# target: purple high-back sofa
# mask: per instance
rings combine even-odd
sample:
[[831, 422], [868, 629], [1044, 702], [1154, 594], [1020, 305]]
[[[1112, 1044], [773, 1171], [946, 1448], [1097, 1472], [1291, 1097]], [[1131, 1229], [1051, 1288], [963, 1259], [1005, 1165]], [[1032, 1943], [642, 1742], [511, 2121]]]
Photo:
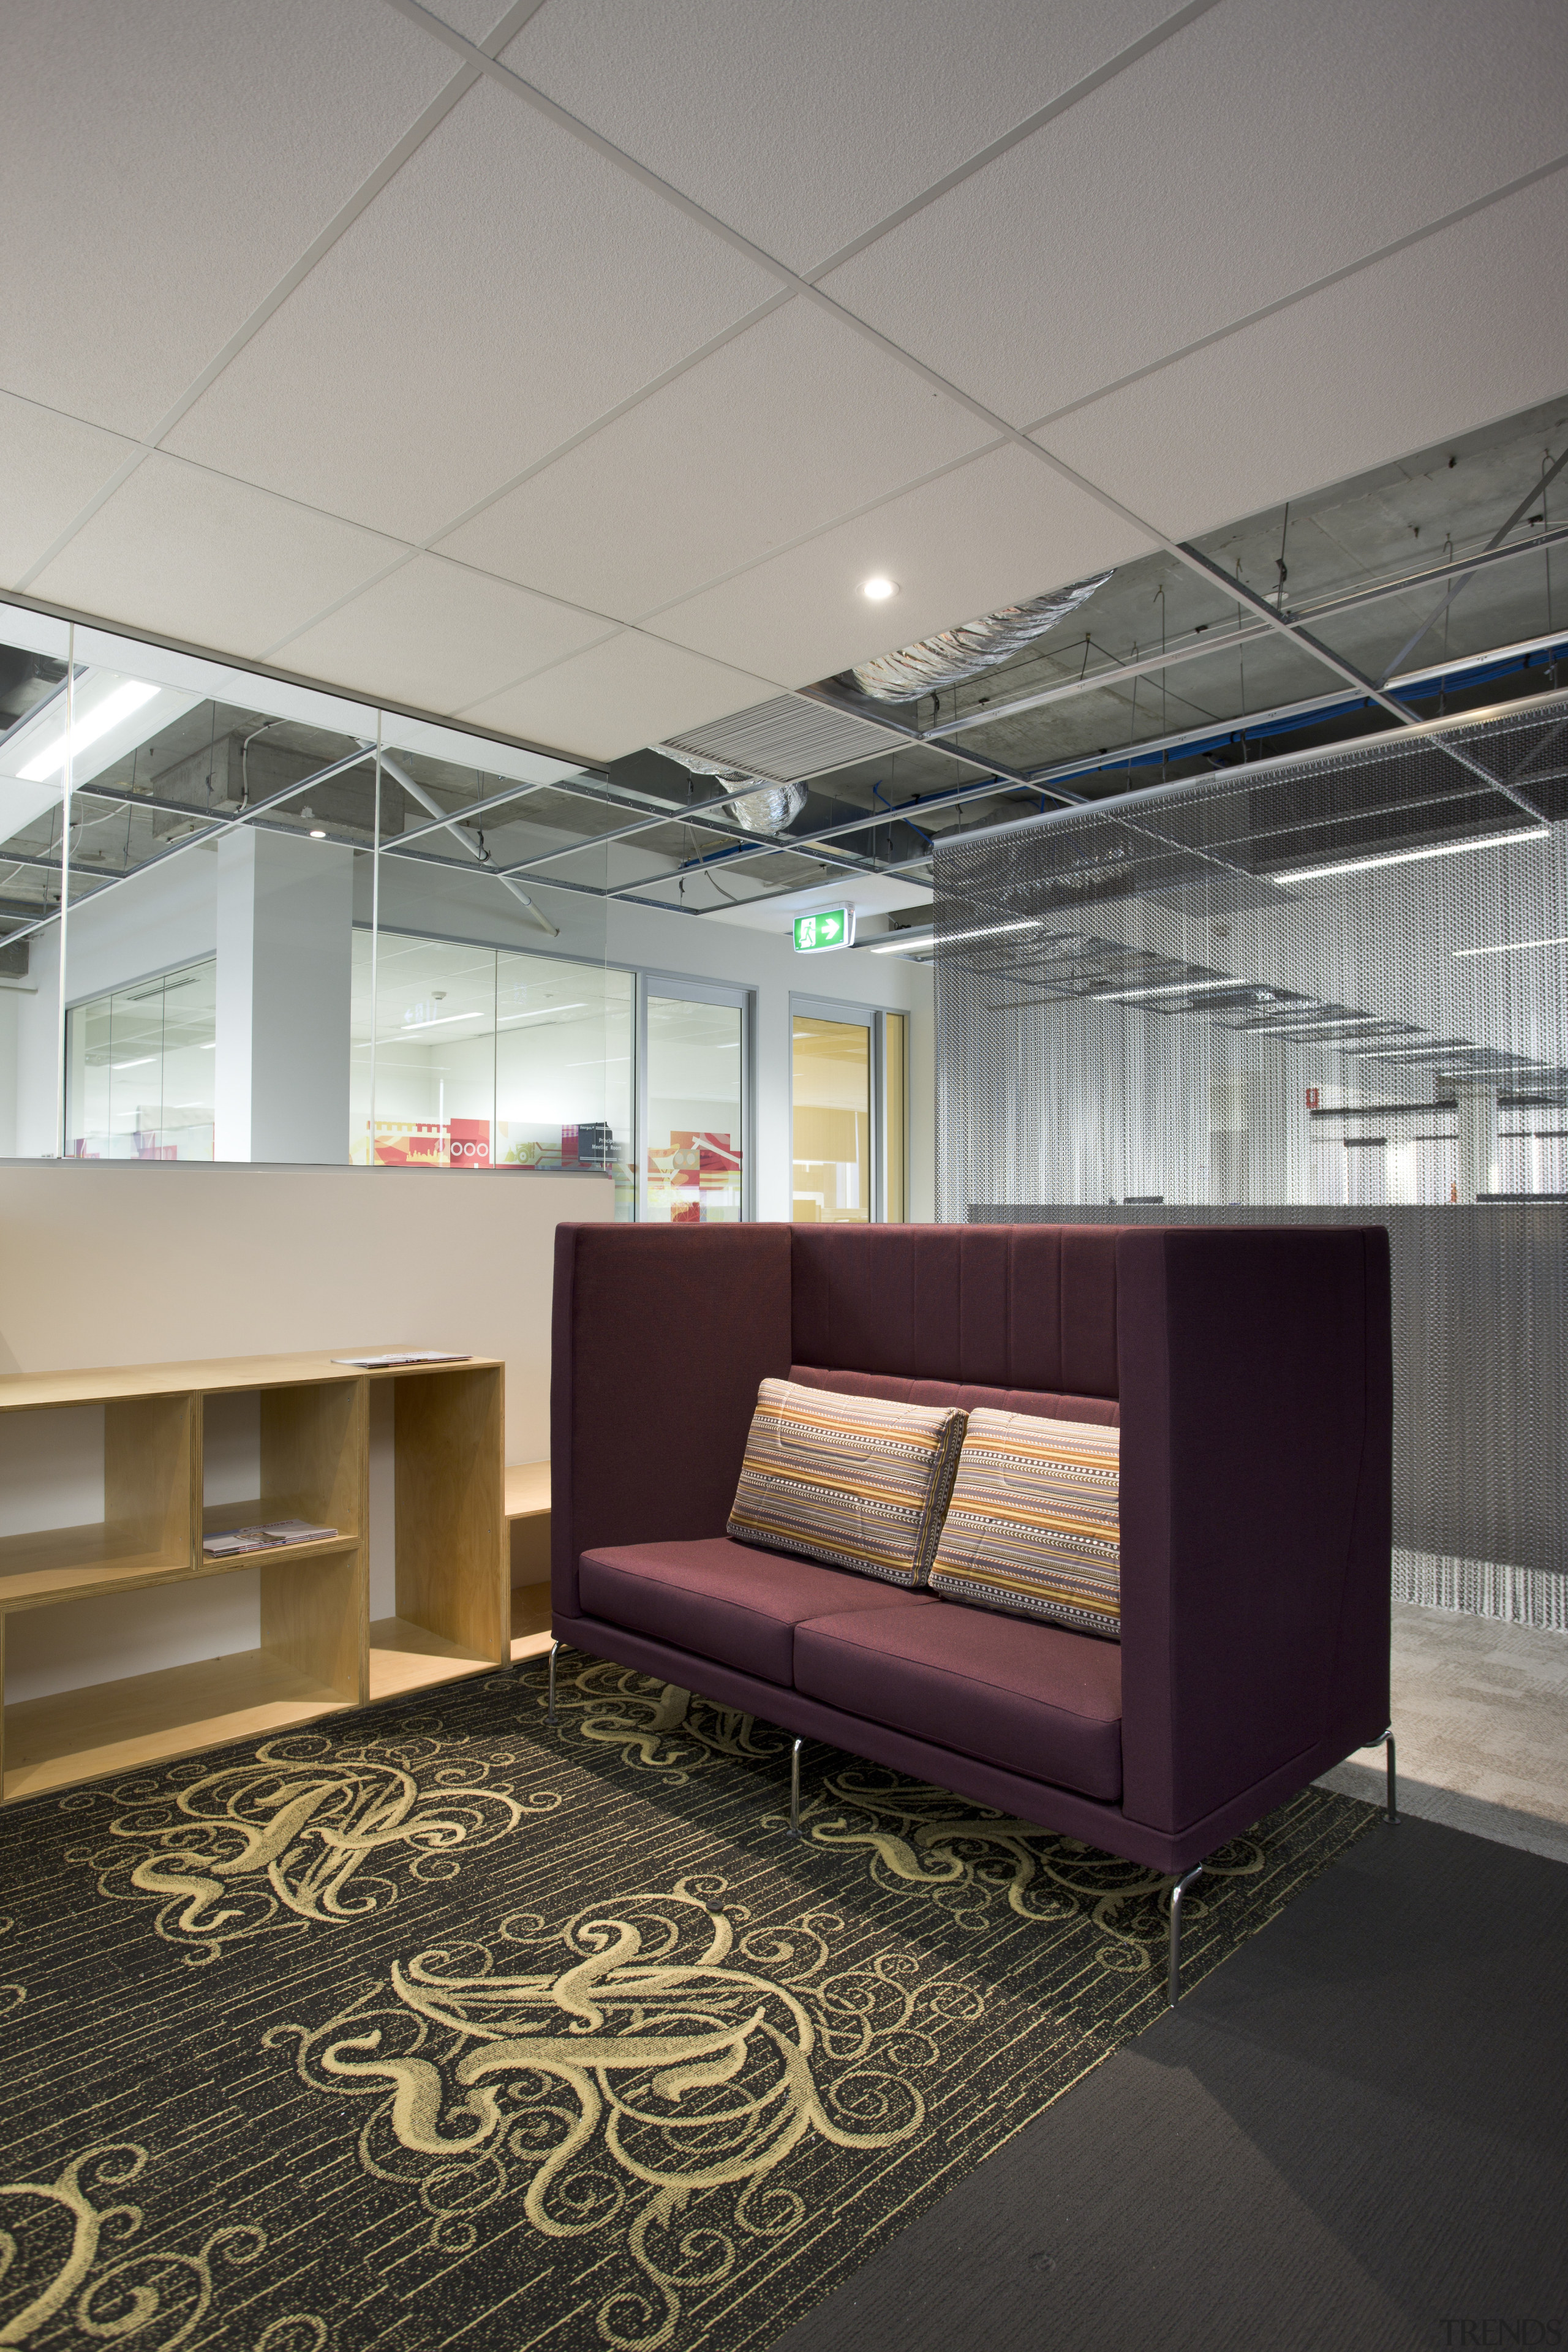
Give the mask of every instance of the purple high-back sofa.
[[[1391, 1363], [1387, 1236], [1382, 1228], [827, 1227], [758, 1224], [697, 1227], [562, 1226], [556, 1243], [552, 1397], [552, 1612], [554, 1638], [1163, 1871], [1179, 1874], [1357, 1748], [1382, 1739], [1389, 1720]], [[769, 1374], [865, 1393], [1121, 1423], [1121, 1641], [1117, 1643], [731, 1543], [724, 1534], [760, 1380]]]

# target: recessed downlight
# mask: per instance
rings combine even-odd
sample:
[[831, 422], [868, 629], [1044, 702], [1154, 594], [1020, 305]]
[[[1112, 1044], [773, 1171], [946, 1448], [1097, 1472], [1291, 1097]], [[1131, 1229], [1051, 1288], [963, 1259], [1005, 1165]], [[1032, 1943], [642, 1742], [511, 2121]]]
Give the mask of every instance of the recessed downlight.
[[327, 838], [326, 829], [319, 827], [312, 827], [310, 832], [309, 837], [313, 840], [323, 840]]
[[886, 575], [878, 574], [867, 579], [861, 585], [861, 593], [869, 601], [879, 603], [889, 599], [897, 593], [897, 583]]

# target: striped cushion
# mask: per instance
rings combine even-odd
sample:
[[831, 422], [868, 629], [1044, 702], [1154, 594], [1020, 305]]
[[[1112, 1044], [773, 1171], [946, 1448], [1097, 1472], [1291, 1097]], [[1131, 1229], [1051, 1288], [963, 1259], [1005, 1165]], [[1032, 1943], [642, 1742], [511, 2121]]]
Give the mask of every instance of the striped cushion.
[[970, 1412], [953, 1490], [930, 1577], [931, 1591], [1110, 1637], [1120, 1637], [1119, 1428], [979, 1409]]
[[966, 1415], [957, 1409], [920, 1407], [879, 1399], [837, 1394], [775, 1379], [762, 1381], [727, 1534], [747, 1544], [774, 1548], [910, 1587], [921, 1585], [929, 1572], [963, 1439]]

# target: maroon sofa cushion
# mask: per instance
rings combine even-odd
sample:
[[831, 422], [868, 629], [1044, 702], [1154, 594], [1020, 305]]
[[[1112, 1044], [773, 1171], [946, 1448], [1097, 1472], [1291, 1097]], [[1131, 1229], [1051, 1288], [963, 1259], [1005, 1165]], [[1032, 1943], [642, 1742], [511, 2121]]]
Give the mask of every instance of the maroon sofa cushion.
[[940, 1604], [901, 1588], [721, 1537], [652, 1543], [586, 1552], [579, 1564], [579, 1587], [587, 1613], [783, 1685], [792, 1683], [795, 1628], [803, 1618]]
[[873, 1616], [843, 1614], [802, 1622], [795, 1632], [795, 1683], [808, 1696], [980, 1759], [1103, 1801], [1117, 1801], [1121, 1792], [1121, 1651], [1115, 1643], [940, 1600], [910, 1606], [911, 1595], [895, 1594], [900, 1608]]

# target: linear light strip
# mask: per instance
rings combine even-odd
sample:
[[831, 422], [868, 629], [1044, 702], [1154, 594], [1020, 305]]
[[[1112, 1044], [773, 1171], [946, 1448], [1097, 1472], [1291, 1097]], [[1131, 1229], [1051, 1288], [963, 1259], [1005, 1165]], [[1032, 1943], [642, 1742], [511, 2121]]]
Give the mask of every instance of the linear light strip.
[[894, 940], [879, 941], [870, 947], [868, 951], [874, 954], [904, 953], [995, 936], [1043, 929], [1043, 919], [1024, 919], [953, 933], [942, 933], [939, 939], [933, 930], [900, 932]]
[[1534, 949], [1568, 946], [1568, 934], [1552, 937], [1454, 950], [1454, 960], [1458, 960], [1523, 951]]
[[1384, 866], [1470, 852], [1491, 846], [1550, 838], [1551, 826], [1544, 824], [1535, 831], [1521, 828], [1460, 842], [1442, 844], [1422, 848], [1379, 854], [1366, 857], [1273, 874], [1269, 878], [1279, 887], [1289, 888], [1294, 884]]

